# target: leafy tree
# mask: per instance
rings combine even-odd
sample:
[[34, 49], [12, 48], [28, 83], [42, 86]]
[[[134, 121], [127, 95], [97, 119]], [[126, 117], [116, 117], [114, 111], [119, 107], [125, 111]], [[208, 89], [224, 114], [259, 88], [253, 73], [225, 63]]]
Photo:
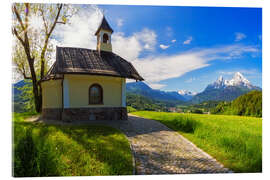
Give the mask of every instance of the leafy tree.
[[[35, 106], [35, 111], [40, 112], [42, 108], [42, 90], [41, 86], [39, 82], [44, 76], [48, 69], [48, 60], [50, 57], [52, 50], [50, 39], [57, 24], [65, 24], [69, 18], [75, 13], [75, 9], [70, 6], [61, 4], [43, 4], [15, 3], [12, 5], [13, 17], [12, 15], [13, 21], [12, 32], [15, 37], [13, 49], [13, 63], [16, 67], [16, 71], [20, 73], [25, 79], [31, 80], [32, 84], [32, 90], [34, 98]], [[41, 18], [42, 26], [43, 27], [37, 28], [35, 23], [40, 22], [34, 18]]]
[[260, 91], [252, 91], [248, 93], [241, 96], [240, 96], [231, 102], [222, 102], [217, 105], [211, 112], [211, 113], [216, 114], [227, 114], [245, 116], [249, 116], [262, 117], [262, 92]]

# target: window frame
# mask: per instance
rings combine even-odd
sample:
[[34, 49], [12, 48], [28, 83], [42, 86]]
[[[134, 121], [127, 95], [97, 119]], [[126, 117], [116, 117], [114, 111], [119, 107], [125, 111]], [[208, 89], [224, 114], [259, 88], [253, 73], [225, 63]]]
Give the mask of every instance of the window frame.
[[[91, 85], [88, 90], [89, 101], [89, 105], [100, 105], [98, 104], [102, 105], [103, 103], [103, 89], [101, 85], [96, 83], [95, 83]], [[96, 103], [91, 102], [91, 93], [90, 95], [91, 91], [91, 89], [94, 87], [98, 87], [101, 97], [100, 96], [100, 101]]]

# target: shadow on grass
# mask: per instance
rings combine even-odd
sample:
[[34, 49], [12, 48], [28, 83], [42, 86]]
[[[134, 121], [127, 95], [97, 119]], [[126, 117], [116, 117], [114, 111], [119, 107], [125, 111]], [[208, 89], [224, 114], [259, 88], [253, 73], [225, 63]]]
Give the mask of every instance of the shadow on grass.
[[[56, 155], [53, 151], [52, 147], [45, 141], [44, 137], [39, 137], [38, 141], [34, 141], [33, 134], [33, 128], [31, 127], [26, 129], [25, 134], [19, 134], [24, 137], [19, 139], [19, 141], [15, 144], [14, 149], [14, 154], [13, 158], [14, 164], [13, 163], [14, 167], [13, 175], [16, 177], [30, 177], [51, 176], [56, 176], [60, 173], [57, 172], [57, 159]], [[44, 132], [43, 135], [44, 135], [48, 132]]]
[[93, 125], [92, 126], [80, 127], [82, 126], [68, 127], [70, 128], [64, 127], [58, 127], [62, 132], [71, 139], [75, 141], [82, 146], [85, 150], [89, 150], [90, 148], [93, 153], [93, 148], [95, 148], [94, 153], [96, 160], [105, 164], [109, 167], [109, 175], [125, 175], [132, 174], [132, 157], [127, 139], [125, 144], [123, 141], [118, 139], [120, 132], [114, 132], [117, 131], [113, 128], [105, 126]]

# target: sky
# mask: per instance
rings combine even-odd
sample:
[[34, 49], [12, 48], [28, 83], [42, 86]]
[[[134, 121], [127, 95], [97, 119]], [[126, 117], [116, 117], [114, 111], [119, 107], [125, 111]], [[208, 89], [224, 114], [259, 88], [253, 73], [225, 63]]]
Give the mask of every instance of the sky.
[[261, 8], [243, 8], [209, 7], [150, 6], [91, 5], [77, 5], [79, 11], [70, 19], [70, 23], [65, 25], [59, 25], [55, 30], [52, 41], [53, 45], [64, 46], [79, 47], [92, 49], [96, 49], [96, 38], [94, 34], [101, 20], [103, 13], [114, 31], [112, 38], [112, 46], [113, 52], [130, 61], [145, 80], [146, 83], [153, 88], [168, 91], [177, 91], [182, 89], [197, 92], [203, 91], [206, 86], [214, 81], [221, 75], [226, 79], [231, 79], [235, 72], [240, 72], [254, 85], [262, 87], [262, 12]]

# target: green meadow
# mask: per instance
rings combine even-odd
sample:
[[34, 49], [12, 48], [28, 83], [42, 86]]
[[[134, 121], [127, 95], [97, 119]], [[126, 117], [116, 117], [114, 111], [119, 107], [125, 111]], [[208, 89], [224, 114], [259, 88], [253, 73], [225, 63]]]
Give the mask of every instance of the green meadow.
[[262, 118], [248, 117], [239, 116], [221, 115], [191, 114], [169, 113], [163, 112], [139, 111], [137, 112], [132, 112], [132, 114], [146, 118], [156, 120], [164, 124], [168, 127], [178, 132], [199, 147], [222, 163], [226, 167], [236, 172], [262, 172]]
[[32, 115], [28, 113], [14, 113], [13, 122], [13, 175], [16, 177], [51, 176], [79, 176], [102, 175], [131, 175], [133, 171], [132, 160], [132, 154], [130, 148], [129, 143], [124, 134], [113, 128], [105, 126], [84, 126], [48, 125], [40, 123], [25, 122], [24, 119]]

